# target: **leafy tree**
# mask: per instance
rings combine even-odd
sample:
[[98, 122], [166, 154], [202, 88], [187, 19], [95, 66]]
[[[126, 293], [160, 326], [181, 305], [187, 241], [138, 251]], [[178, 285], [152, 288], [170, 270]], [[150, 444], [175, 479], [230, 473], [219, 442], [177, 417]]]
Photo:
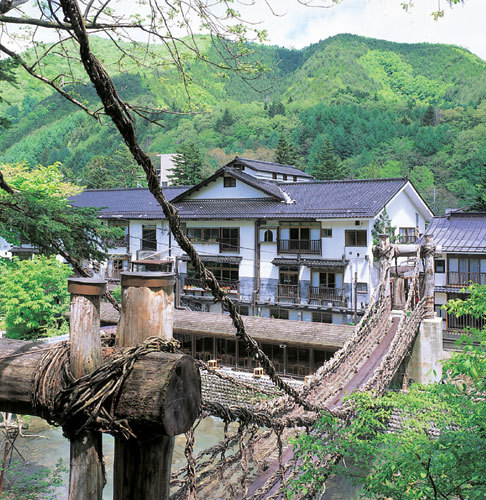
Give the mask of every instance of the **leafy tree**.
[[216, 120], [215, 125], [215, 129], [219, 132], [224, 132], [235, 123], [235, 120], [228, 108], [225, 108], [225, 109], [222, 116]]
[[76, 271], [82, 273], [82, 261], [103, 261], [106, 257], [106, 249], [105, 240], [114, 239], [123, 236], [117, 228], [109, 228], [98, 218], [99, 210], [90, 208], [78, 208], [71, 205], [68, 197], [79, 192], [80, 188], [72, 184], [63, 182], [59, 164], [31, 169], [24, 164], [14, 165], [0, 165], [0, 235], [12, 244], [18, 245], [22, 241], [27, 241], [47, 255], [60, 254], [74, 267]]
[[[16, 62], [10, 58], [6, 60], [0, 60], [0, 81], [7, 82], [11, 84], [16, 86], [16, 80], [12, 70], [17, 66]], [[8, 119], [4, 117], [0, 117], [0, 128], [6, 127], [11, 123]], [[0, 104], [5, 101], [0, 92]]]
[[283, 133], [279, 137], [275, 150], [274, 161], [281, 164], [288, 165], [295, 165], [297, 158], [297, 154], [291, 143], [287, 140]]
[[341, 161], [335, 154], [330, 140], [326, 137], [319, 136], [313, 144], [313, 151], [311, 151], [311, 166], [309, 172], [319, 180], [329, 180], [342, 179], [346, 177], [346, 171]]
[[82, 173], [82, 183], [86, 185], [87, 188], [92, 189], [104, 189], [116, 187], [122, 187], [116, 185], [117, 183], [113, 175], [108, 166], [109, 158], [104, 155], [96, 155], [87, 163]]
[[377, 218], [374, 223], [372, 230], [373, 243], [376, 245], [379, 243], [379, 236], [385, 234], [390, 237], [390, 242], [393, 243], [396, 241], [396, 227], [392, 226], [390, 218], [385, 207]]
[[69, 294], [67, 290], [67, 278], [72, 272], [70, 266], [61, 263], [54, 257], [38, 256], [30, 260], [20, 260], [14, 259], [13, 263], [5, 269], [0, 278], [0, 298], [5, 315], [4, 319], [8, 337], [26, 340], [30, 340], [46, 335], [50, 329], [59, 330], [65, 323], [65, 317], [69, 304]]
[[126, 188], [137, 187], [142, 187], [144, 184], [146, 179], [143, 169], [134, 159], [126, 145], [121, 145], [113, 154], [110, 163], [111, 169], [115, 171], [114, 176], [118, 185], [112, 187], [122, 187]]
[[193, 143], [184, 143], [179, 148], [173, 158], [174, 166], [171, 173], [168, 177], [173, 184], [182, 185], [191, 185], [196, 184], [203, 180], [202, 167], [203, 169], [203, 162], [201, 153], [197, 146]]
[[[471, 330], [465, 339], [463, 349], [444, 364], [444, 379], [441, 384], [420, 385], [413, 384], [408, 393], [389, 392], [380, 398], [368, 393], [354, 393], [349, 400], [355, 416], [348, 424], [326, 413], [311, 433], [300, 436], [295, 442], [295, 451], [299, 466], [299, 475], [290, 488], [288, 497], [321, 488], [329, 473], [341, 473], [353, 478], [362, 485], [362, 495], [368, 498], [399, 498], [404, 500], [427, 499], [478, 499], [486, 497], [486, 403], [483, 396], [486, 386], [486, 330]], [[449, 313], [483, 318], [486, 314], [486, 286], [475, 285], [468, 288], [470, 295], [468, 299], [450, 301], [446, 307]], [[331, 456], [337, 453], [360, 467], [360, 473], [341, 462], [328, 467], [318, 458]], [[393, 417], [400, 417], [400, 429], [389, 432], [389, 421]]]
[[279, 101], [277, 102], [273, 101], [272, 103], [268, 105], [267, 110], [268, 115], [271, 119], [277, 115], [285, 115], [285, 108], [283, 104]]
[[483, 176], [480, 182], [476, 187], [477, 192], [476, 197], [473, 203], [469, 206], [469, 211], [476, 212], [486, 212], [486, 176]]
[[436, 125], [435, 111], [433, 106], [429, 106], [426, 110], [422, 119], [422, 124], [425, 126], [432, 126]]

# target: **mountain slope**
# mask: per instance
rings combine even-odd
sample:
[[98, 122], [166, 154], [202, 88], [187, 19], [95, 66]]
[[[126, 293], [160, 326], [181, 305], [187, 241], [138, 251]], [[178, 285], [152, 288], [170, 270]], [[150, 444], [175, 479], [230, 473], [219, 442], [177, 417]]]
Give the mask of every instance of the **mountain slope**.
[[[157, 47], [154, 59], [139, 67], [130, 59], [119, 65], [116, 52], [108, 40], [94, 39], [94, 48], [112, 74], [122, 97], [143, 106], [151, 105], [178, 111], [195, 110], [197, 114], [183, 115], [168, 114], [162, 117], [163, 128], [139, 120], [138, 131], [142, 143], [152, 154], [172, 152], [184, 141], [196, 142], [204, 152], [209, 171], [237, 153], [269, 160], [280, 135], [285, 134], [298, 152], [301, 166], [308, 166], [318, 161], [320, 148], [329, 140], [351, 176], [408, 175], [438, 211], [447, 206], [466, 205], [475, 194], [475, 185], [481, 175], [486, 174], [486, 63], [466, 50], [453, 46], [434, 44], [401, 44], [351, 35], [338, 35], [301, 50], [251, 44], [248, 61], [260, 61], [272, 70], [262, 73], [248, 85], [239, 76], [208, 65], [186, 53], [185, 62], [189, 77], [190, 102], [175, 66], [169, 63], [167, 50]], [[99, 124], [39, 82], [22, 75], [20, 84], [15, 90], [0, 81], [0, 90], [9, 104], [2, 103], [0, 113], [12, 121], [11, 128], [0, 132], [0, 162], [26, 161], [32, 164], [62, 161], [69, 176], [82, 183], [87, 183], [86, 166], [95, 157], [108, 164], [121, 139], [112, 127]], [[90, 85], [78, 84], [75, 89], [79, 98], [95, 104], [97, 99]], [[217, 60], [218, 50], [208, 39], [200, 37], [203, 54]], [[62, 70], [54, 56], [47, 56], [46, 74]], [[82, 82], [87, 80], [79, 68], [76, 75]]]

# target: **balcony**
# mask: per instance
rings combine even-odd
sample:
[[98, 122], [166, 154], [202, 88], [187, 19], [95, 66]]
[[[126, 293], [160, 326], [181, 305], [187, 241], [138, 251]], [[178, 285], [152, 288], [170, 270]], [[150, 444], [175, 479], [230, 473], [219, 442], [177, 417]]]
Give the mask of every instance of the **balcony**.
[[448, 271], [448, 286], [450, 286], [462, 288], [468, 286], [471, 282], [479, 284], [486, 284], [486, 273], [476, 272], [458, 272]]
[[279, 239], [279, 253], [289, 253], [296, 254], [294, 253], [316, 254], [321, 255], [321, 239], [314, 240], [302, 239]]
[[331, 288], [320, 286], [310, 286], [309, 293], [309, 301], [331, 302], [335, 302], [340, 305], [344, 305], [345, 301], [345, 290], [342, 288]]
[[[196, 278], [185, 278], [184, 283], [184, 290], [186, 293], [199, 292], [202, 296], [204, 292], [209, 291], [209, 289], [204, 283], [202, 279]], [[232, 293], [239, 294], [239, 282], [231, 280], [222, 280], [218, 279], [218, 282], [222, 290], [228, 293]]]
[[295, 302], [299, 302], [300, 300], [299, 289], [299, 285], [277, 284], [277, 301], [283, 300], [291, 300]]

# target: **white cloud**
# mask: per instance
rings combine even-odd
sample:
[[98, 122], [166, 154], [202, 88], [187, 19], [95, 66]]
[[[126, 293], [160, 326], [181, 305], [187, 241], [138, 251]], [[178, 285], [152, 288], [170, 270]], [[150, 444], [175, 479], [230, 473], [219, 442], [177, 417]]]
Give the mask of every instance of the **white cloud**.
[[401, 6], [402, 0], [344, 0], [339, 4], [329, 9], [307, 8], [301, 5], [295, 0], [281, 0], [278, 4], [278, 9], [288, 11], [282, 18], [264, 14], [264, 7], [260, 5], [257, 9], [265, 17], [264, 24], [268, 29], [271, 43], [299, 48], [340, 33], [349, 33], [400, 42], [415, 43], [419, 42], [442, 43], [460, 45], [486, 60], [486, 2], [482, 0], [466, 0], [464, 5], [457, 5], [450, 8], [446, 0], [442, 0], [445, 16], [437, 21], [432, 20], [431, 12], [437, 10], [438, 0], [420, 0], [406, 13]]

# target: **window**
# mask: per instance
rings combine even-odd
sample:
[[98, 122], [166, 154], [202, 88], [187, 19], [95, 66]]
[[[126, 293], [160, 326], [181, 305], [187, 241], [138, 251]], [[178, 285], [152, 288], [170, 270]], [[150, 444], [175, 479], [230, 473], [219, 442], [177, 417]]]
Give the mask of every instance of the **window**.
[[284, 174], [283, 174], [282, 178], [283, 176], [283, 181], [287, 181], [287, 176], [288, 175]]
[[294, 175], [293, 178], [293, 182], [297, 182], [297, 176]]
[[220, 229], [218, 228], [194, 228], [190, 227], [186, 229], [186, 233], [189, 239], [194, 242], [213, 242], [217, 243], [219, 241], [219, 237]]
[[232, 177], [224, 177], [224, 187], [226, 188], [231, 187], [235, 187], [236, 185], [236, 179]]
[[277, 177], [277, 175], [274, 171], [274, 173], [272, 173], [272, 179], [275, 179], [276, 181]]
[[331, 272], [320, 272], [319, 275], [319, 285], [320, 287], [329, 288], [335, 288], [336, 284], [336, 274]]
[[285, 309], [277, 308], [270, 308], [270, 317], [276, 319], [284, 319], [288, 320], [289, 318], [289, 310]]
[[327, 323], [333, 324], [332, 323], [332, 314], [328, 313], [318, 312], [313, 312], [312, 315], [312, 322]]
[[417, 213], [415, 213], [416, 225], [416, 227], [419, 227], [419, 214]]
[[447, 281], [448, 285], [457, 286], [466, 286], [470, 284], [470, 282], [481, 284], [486, 284], [486, 260], [485, 256], [466, 257], [458, 256], [456, 257], [448, 257], [448, 277]]
[[358, 282], [356, 288], [357, 293], [368, 293], [368, 284], [365, 282]]
[[350, 247], [350, 246], [363, 247], [367, 246], [367, 230], [345, 230], [345, 246]]
[[239, 243], [240, 245], [239, 236], [239, 228], [220, 228], [220, 252], [239, 252]]
[[435, 260], [435, 273], [445, 273], [445, 260], [441, 259], [439, 260]]
[[417, 235], [416, 228], [399, 228], [399, 237], [400, 243], [415, 243], [417, 238]]
[[[205, 262], [206, 268], [212, 272], [223, 287], [228, 287], [227, 283], [230, 282], [229, 290], [238, 290], [239, 274], [239, 264], [234, 264], [219, 262]], [[200, 279], [195, 270], [192, 263], [188, 263], [187, 272], [187, 278], [194, 280]]]
[[299, 271], [297, 267], [280, 266], [279, 275], [279, 284], [286, 285], [298, 285], [298, 281]]
[[141, 250], [157, 250], [156, 225], [142, 225], [142, 235]]
[[240, 315], [245, 316], [249, 316], [249, 306], [245, 305], [239, 305], [238, 304], [237, 309]]
[[441, 318], [444, 320], [446, 319], [447, 313], [446, 315], [446, 310], [442, 308], [442, 304], [434, 304], [434, 310], [436, 314], [436, 316]]
[[264, 236], [264, 242], [273, 242], [274, 240], [274, 238], [273, 231], [269, 229], [265, 231]]
[[332, 228], [322, 228], [321, 232], [321, 236], [324, 238], [332, 238]]

